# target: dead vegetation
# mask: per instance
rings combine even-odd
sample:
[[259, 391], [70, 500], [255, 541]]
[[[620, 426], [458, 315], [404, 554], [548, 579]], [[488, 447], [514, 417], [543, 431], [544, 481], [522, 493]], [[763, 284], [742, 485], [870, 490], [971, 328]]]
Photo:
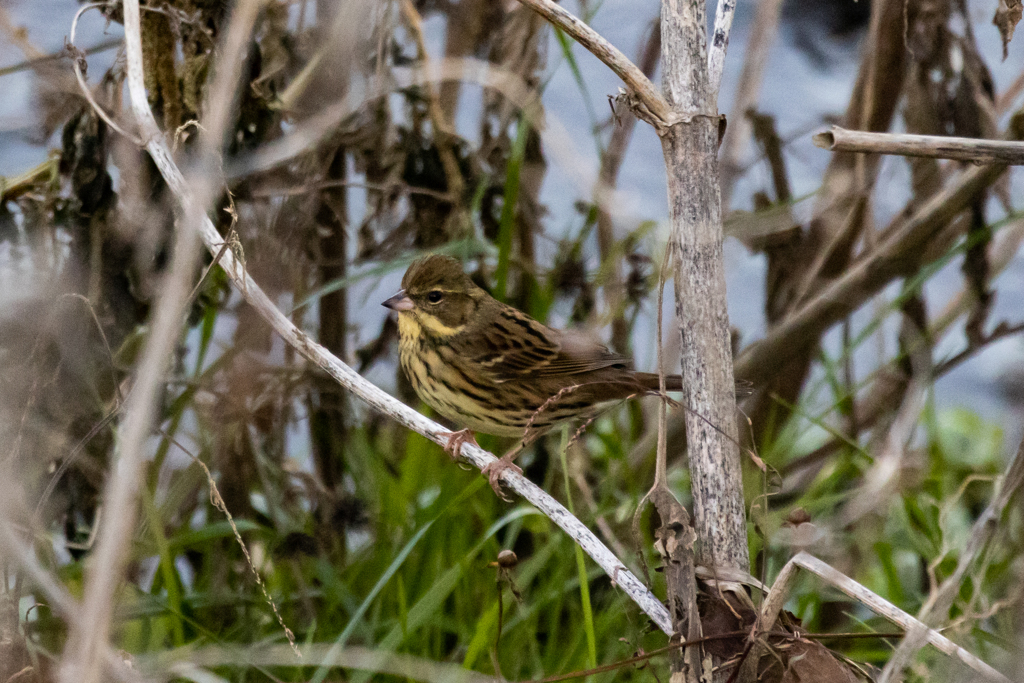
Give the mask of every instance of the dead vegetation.
[[[735, 349], [735, 376], [752, 387], [740, 423], [751, 563], [746, 567], [694, 567], [693, 529], [676, 497], [693, 510], [683, 452], [687, 410], [670, 411], [662, 437], [670, 460], [656, 477], [654, 404], [616, 409], [591, 424], [583, 438], [541, 439], [525, 472], [616, 550], [601, 574], [567, 536], [528, 506], [507, 508], [418, 434], [354, 400], [331, 356], [391, 385], [404, 404], [418, 401], [394, 365], [396, 325], [368, 322], [376, 284], [399, 273], [416, 254], [439, 249], [463, 258], [481, 285], [534, 316], [607, 328], [616, 351], [654, 344], [636, 321], [651, 315], [667, 231], [617, 207], [621, 168], [636, 124], [630, 105], [655, 124], [667, 116], [630, 90], [608, 117], [584, 111], [587, 86], [571, 41], [525, 5], [484, 2], [173, 2], [143, 5], [139, 37], [147, 102], [162, 133], [158, 144], [128, 105], [132, 56], [121, 49], [107, 71], [86, 70], [93, 106], [77, 87], [71, 63], [89, 64], [81, 39], [56, 59], [40, 52], [0, 6], [3, 29], [33, 70], [39, 139], [60, 130], [60, 145], [46, 163], [0, 181], [0, 267], [17, 276], [0, 313], [0, 527], [0, 681], [75, 680], [83, 661], [107, 678], [304, 680], [449, 677], [526, 679], [608, 667], [607, 679], [663, 677], [670, 670], [722, 680], [913, 679], [1019, 676], [1020, 514], [1010, 502], [1020, 480], [1020, 455], [1005, 469], [1001, 433], [974, 413], [936, 413], [930, 392], [939, 380], [997, 342], [1017, 335], [1024, 320], [999, 316], [995, 302], [1020, 286], [1005, 276], [1024, 236], [1019, 172], [1001, 164], [908, 158], [903, 208], [881, 215], [877, 204], [892, 194], [880, 155], [837, 151], [808, 203], [793, 193], [784, 123], [757, 109], [761, 76], [748, 65], [726, 135], [722, 194], [741, 206], [733, 182], [754, 163], [771, 179], [752, 199], [755, 212], [724, 212], [726, 228], [764, 258], [766, 334]], [[949, 0], [875, 0], [843, 129], [1013, 141], [1024, 138], [1023, 74], [1001, 91], [994, 84], [966, 3]], [[548, 111], [544, 88], [553, 62], [580, 74], [578, 115]], [[553, 169], [576, 179], [577, 215], [551, 217], [542, 198]], [[139, 474], [118, 505], [106, 493], [128, 442]], [[654, 27], [637, 48], [637, 78], [652, 77], [663, 38]], [[1006, 50], [1020, 16], [1019, 2], [1002, 0], [992, 9]], [[569, 174], [580, 138], [601, 152], [593, 179]], [[154, 156], [154, 145], [169, 148], [196, 205], [191, 207]], [[200, 263], [178, 240], [202, 224], [212, 254]], [[959, 281], [960, 293], [933, 299], [927, 285], [941, 268]], [[515, 549], [520, 565], [495, 579], [487, 565], [504, 548]], [[868, 369], [854, 366], [854, 353], [873, 338], [886, 347]], [[762, 1], [763, 36], [770, 46], [782, 6]], [[97, 536], [119, 522], [129, 527], [108, 555]], [[113, 28], [127, 22], [122, 4], [93, 7]], [[97, 563], [108, 556], [107, 599], [97, 598]], [[653, 481], [660, 485], [656, 514], [638, 505]], [[671, 655], [659, 627], [694, 645]], [[249, 304], [265, 293], [279, 320]], [[908, 635], [895, 653], [889, 619]], [[950, 660], [915, 654], [928, 641]], [[762, 52], [735, 51], [729, 59], [764, 59]], [[302, 657], [267, 642], [293, 640]], [[797, 582], [797, 567], [827, 582]], [[620, 590], [636, 582], [638, 609]], [[416, 429], [437, 440], [426, 419]]]

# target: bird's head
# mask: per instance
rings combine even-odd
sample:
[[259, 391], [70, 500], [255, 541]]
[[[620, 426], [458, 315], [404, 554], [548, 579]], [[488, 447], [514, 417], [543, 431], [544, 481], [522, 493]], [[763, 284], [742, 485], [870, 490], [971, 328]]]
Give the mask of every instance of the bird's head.
[[415, 322], [429, 334], [436, 337], [448, 337], [461, 332], [487, 294], [464, 273], [460, 262], [450, 256], [432, 255], [420, 259], [411, 264], [402, 281], [403, 289], [381, 304], [398, 312], [400, 321]]

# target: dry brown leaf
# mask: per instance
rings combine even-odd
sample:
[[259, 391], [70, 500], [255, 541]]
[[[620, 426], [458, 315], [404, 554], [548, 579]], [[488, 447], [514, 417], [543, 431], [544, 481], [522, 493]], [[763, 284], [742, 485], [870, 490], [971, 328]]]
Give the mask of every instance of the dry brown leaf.
[[827, 681], [831, 683], [858, 683], [858, 678], [846, 664], [836, 659], [827, 648], [819, 643], [810, 641], [797, 641], [787, 655], [787, 665], [782, 677], [782, 683], [808, 683], [814, 681]]
[[761, 661], [761, 669], [758, 676], [759, 683], [809, 683], [818, 681], [832, 683], [856, 683], [860, 680], [849, 665], [839, 660], [824, 646], [817, 642], [800, 639], [787, 643], [773, 646], [774, 652], [766, 654]]

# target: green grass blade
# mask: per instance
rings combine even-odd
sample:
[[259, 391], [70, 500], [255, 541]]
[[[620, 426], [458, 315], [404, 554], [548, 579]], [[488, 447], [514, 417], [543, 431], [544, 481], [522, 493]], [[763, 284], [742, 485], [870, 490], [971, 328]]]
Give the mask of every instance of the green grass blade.
[[154, 541], [157, 547], [160, 560], [159, 569], [162, 580], [167, 593], [168, 612], [171, 623], [171, 633], [175, 647], [180, 647], [184, 645], [184, 627], [180, 616], [182, 612], [182, 597], [176, 569], [174, 565], [174, 557], [170, 550], [170, 545], [164, 531], [164, 525], [148, 487], [141, 487], [141, 496], [144, 514], [148, 522], [148, 526]]
[[498, 263], [495, 275], [495, 298], [501, 301], [505, 301], [516, 207], [520, 185], [520, 178], [530, 126], [529, 122], [524, 116], [519, 122], [515, 139], [507, 168], [502, 211], [499, 224], [498, 243]]
[[[416, 545], [422, 538], [436, 520], [436, 518], [424, 524], [405, 545], [387, 568], [353, 615], [327, 655], [327, 659], [332, 657], [345, 646], [347, 641], [367, 610], [380, 592], [402, 565]], [[328, 672], [328, 667], [320, 667], [311, 680], [312, 683], [322, 683]]]
[[[596, 636], [584, 554], [582, 549], [578, 544], [574, 544], [580, 587], [580, 592], [584, 621], [584, 626], [588, 647], [589, 664], [592, 669], [597, 666], [596, 643]], [[575, 515], [571, 494], [567, 463], [566, 453], [568, 446], [568, 435], [569, 425], [564, 425], [562, 431], [560, 450], [561, 464], [564, 476], [566, 503], [571, 514]]]

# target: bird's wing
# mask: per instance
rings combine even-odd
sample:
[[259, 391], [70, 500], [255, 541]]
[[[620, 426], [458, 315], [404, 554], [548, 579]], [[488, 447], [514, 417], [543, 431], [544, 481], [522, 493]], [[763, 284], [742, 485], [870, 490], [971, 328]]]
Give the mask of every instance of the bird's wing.
[[503, 307], [495, 319], [473, 335], [475, 342], [472, 349], [466, 347], [464, 356], [482, 372], [490, 375], [496, 382], [562, 375], [573, 375], [616, 365], [628, 367], [630, 362], [627, 358], [611, 352], [601, 344], [579, 333], [558, 331], [547, 327], [511, 307]]
[[552, 374], [574, 374], [583, 373], [610, 367], [616, 367], [624, 369], [632, 369], [632, 362], [630, 358], [610, 351], [606, 346], [585, 333], [576, 331], [556, 331], [560, 339], [560, 352], [558, 358], [545, 368]]

